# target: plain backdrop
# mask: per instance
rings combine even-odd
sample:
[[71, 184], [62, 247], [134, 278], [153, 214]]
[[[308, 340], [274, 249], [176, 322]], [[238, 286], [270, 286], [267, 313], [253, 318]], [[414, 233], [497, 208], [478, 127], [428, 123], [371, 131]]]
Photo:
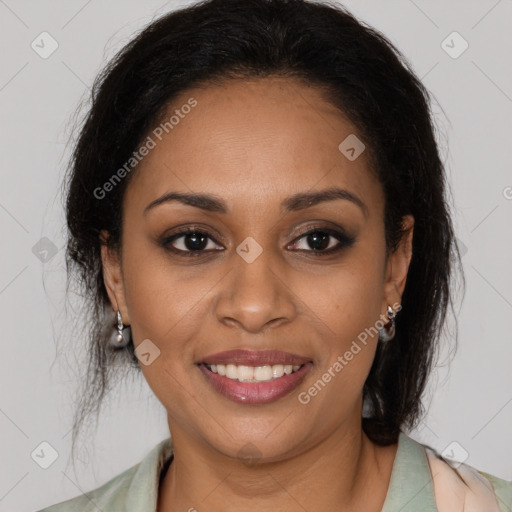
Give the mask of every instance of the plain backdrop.
[[[101, 416], [97, 435], [89, 436], [73, 469], [69, 459], [72, 398], [77, 379], [70, 366], [82, 362], [73, 354], [57, 353], [57, 340], [80, 341], [81, 333], [68, 328], [74, 308], [65, 309], [64, 226], [59, 187], [69, 154], [68, 140], [76, 107], [88, 93], [95, 76], [109, 58], [152, 18], [189, 2], [68, 0], [64, 1], [0, 0], [0, 42], [2, 47], [0, 70], [0, 219], [1, 241], [0, 292], [1, 329], [0, 388], [0, 511], [32, 511], [93, 489], [141, 460], [155, 444], [168, 435], [165, 413], [144, 382], [127, 385], [112, 396]], [[467, 289], [461, 308], [456, 310], [459, 326], [459, 348], [449, 365], [448, 348], [441, 367], [432, 377], [428, 399], [429, 411], [420, 427], [411, 436], [482, 470], [512, 480], [512, 270], [512, 169], [512, 73], [510, 59], [512, 51], [512, 0], [449, 1], [401, 0], [358, 0], [343, 3], [360, 18], [384, 33], [404, 54], [435, 98], [433, 108], [439, 129], [439, 139], [453, 194], [458, 242], [462, 250]], [[45, 470], [34, 454], [46, 447], [48, 442], [56, 452], [56, 460]], [[41, 262], [41, 248], [50, 251], [45, 262]], [[450, 345], [450, 334], [445, 335], [445, 347]]]

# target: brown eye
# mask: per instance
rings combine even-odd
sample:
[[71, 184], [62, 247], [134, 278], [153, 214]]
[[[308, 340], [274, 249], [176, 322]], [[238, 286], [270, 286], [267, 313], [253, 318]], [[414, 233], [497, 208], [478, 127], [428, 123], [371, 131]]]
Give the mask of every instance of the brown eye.
[[355, 239], [346, 235], [345, 233], [334, 230], [323, 228], [316, 228], [305, 233], [295, 240], [292, 244], [292, 249], [297, 250], [311, 252], [316, 255], [331, 254], [354, 243]]
[[160, 244], [167, 249], [179, 254], [180, 253], [186, 256], [193, 255], [192, 253], [199, 255], [204, 252], [212, 250], [219, 250], [215, 240], [205, 231], [189, 228], [187, 228], [175, 234], [165, 237]]

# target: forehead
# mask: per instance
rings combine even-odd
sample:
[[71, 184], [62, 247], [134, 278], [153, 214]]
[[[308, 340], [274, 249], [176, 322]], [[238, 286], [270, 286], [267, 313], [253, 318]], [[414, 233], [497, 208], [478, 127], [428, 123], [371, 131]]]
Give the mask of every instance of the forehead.
[[184, 192], [207, 192], [221, 197], [235, 209], [236, 205], [265, 204], [299, 192], [336, 186], [344, 187], [357, 195], [367, 204], [382, 202], [382, 191], [370, 168], [370, 153], [366, 149], [355, 159], [349, 159], [339, 146], [347, 139], [351, 141], [361, 139], [354, 125], [335, 107], [324, 99], [319, 89], [294, 79], [274, 77], [248, 80], [230, 80], [221, 84], [207, 85], [187, 90], [174, 99], [163, 119], [163, 124], [148, 133], [155, 145], [142, 160], [126, 192], [126, 201], [141, 208], [157, 197], [172, 190]]

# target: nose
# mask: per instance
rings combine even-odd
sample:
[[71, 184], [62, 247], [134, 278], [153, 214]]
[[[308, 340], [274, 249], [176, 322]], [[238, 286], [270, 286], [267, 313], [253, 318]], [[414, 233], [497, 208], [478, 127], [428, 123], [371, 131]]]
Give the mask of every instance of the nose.
[[223, 281], [217, 298], [215, 302], [215, 312], [218, 320], [228, 326], [235, 326], [248, 332], [253, 333], [262, 332], [272, 325], [273, 327], [292, 321], [297, 313], [297, 309], [293, 293], [283, 270], [271, 257], [270, 251], [264, 250], [258, 258], [250, 263], [246, 261], [236, 253], [233, 254], [233, 265], [232, 270]]

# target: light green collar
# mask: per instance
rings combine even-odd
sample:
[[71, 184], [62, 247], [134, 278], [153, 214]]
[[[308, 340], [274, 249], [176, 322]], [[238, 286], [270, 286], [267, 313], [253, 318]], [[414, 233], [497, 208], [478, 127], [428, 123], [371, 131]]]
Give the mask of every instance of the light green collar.
[[[425, 451], [423, 446], [403, 433], [399, 434], [398, 447], [394, 462], [389, 486], [382, 512], [437, 512], [432, 479]], [[159, 478], [163, 465], [169, 461], [173, 451], [171, 438], [167, 438], [154, 447], [144, 460], [138, 465], [132, 481], [138, 483], [128, 487], [125, 497], [127, 504], [134, 510], [155, 510], [157, 505]]]
[[381, 512], [437, 512], [432, 478], [424, 446], [400, 432], [398, 443], [398, 447], [393, 466], [388, 492]]

